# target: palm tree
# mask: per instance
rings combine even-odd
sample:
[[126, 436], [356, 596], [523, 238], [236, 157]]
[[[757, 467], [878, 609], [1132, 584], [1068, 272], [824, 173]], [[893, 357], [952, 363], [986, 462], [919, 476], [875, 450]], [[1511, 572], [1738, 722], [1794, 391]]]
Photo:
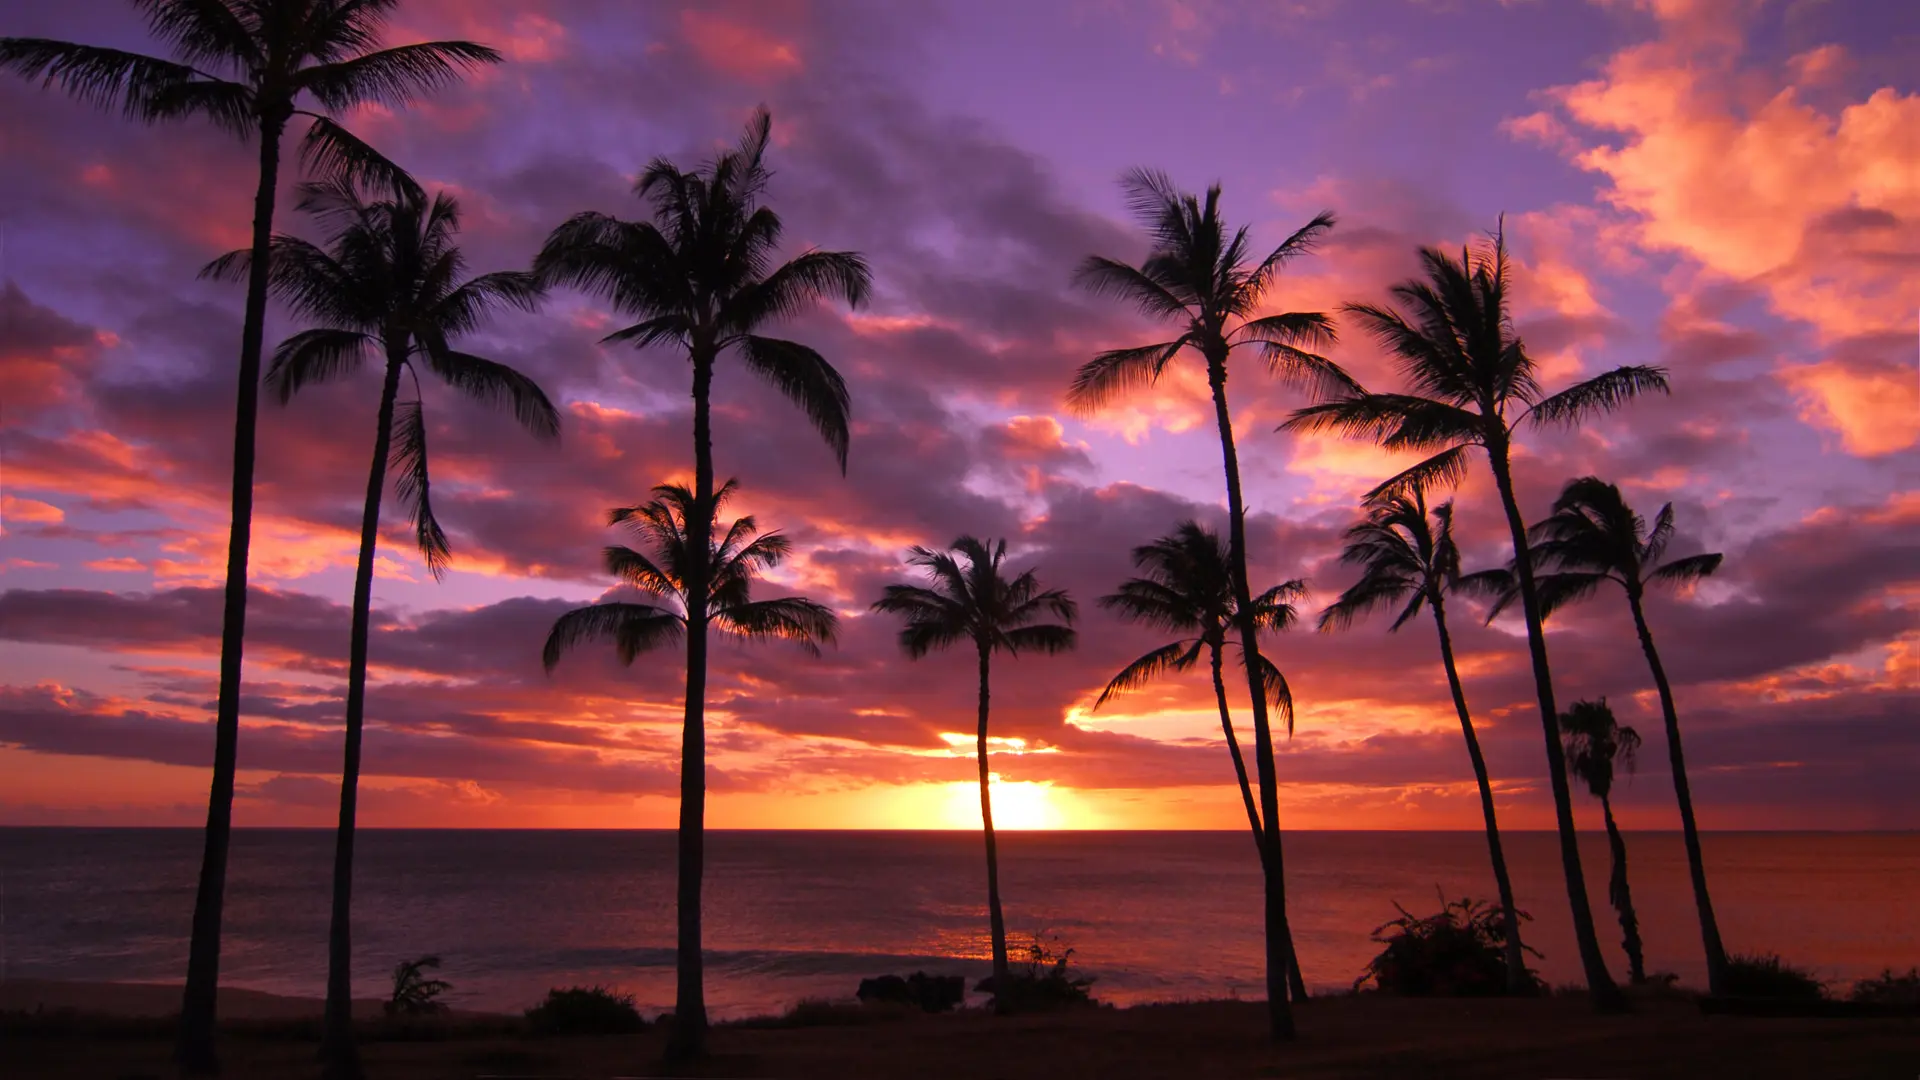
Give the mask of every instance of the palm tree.
[[1632, 772], [1641, 740], [1633, 728], [1618, 725], [1604, 698], [1597, 701], [1578, 701], [1558, 718], [1565, 740], [1566, 766], [1570, 774], [1584, 782], [1591, 794], [1601, 801], [1611, 851], [1611, 870], [1607, 895], [1617, 911], [1623, 934], [1623, 948], [1628, 955], [1630, 981], [1638, 985], [1646, 980], [1642, 947], [1628, 883], [1625, 843], [1611, 811], [1610, 795], [1616, 765], [1628, 772]]
[[[1115, 593], [1099, 598], [1098, 604], [1126, 619], [1183, 636], [1149, 652], [1124, 667], [1102, 690], [1094, 705], [1095, 711], [1116, 695], [1140, 687], [1163, 674], [1189, 671], [1206, 650], [1223, 733], [1237, 778], [1258, 854], [1264, 866], [1267, 859], [1257, 804], [1232, 723], [1223, 675], [1223, 654], [1235, 616], [1230, 558], [1219, 536], [1192, 520], [1182, 522], [1173, 533], [1133, 549], [1132, 560], [1144, 575], [1124, 582]], [[1262, 630], [1276, 632], [1290, 628], [1298, 619], [1292, 601], [1305, 597], [1306, 582], [1295, 578], [1270, 589], [1255, 599], [1256, 623]], [[1282, 712], [1291, 733], [1293, 720], [1291, 689], [1277, 667], [1263, 656], [1269, 704]]]
[[1286, 993], [1304, 998], [1286, 916], [1283, 854], [1279, 827], [1277, 775], [1267, 705], [1259, 674], [1263, 669], [1249, 580], [1244, 501], [1226, 391], [1229, 359], [1237, 348], [1259, 350], [1271, 375], [1329, 390], [1357, 393], [1358, 387], [1337, 367], [1311, 350], [1334, 342], [1334, 326], [1324, 313], [1285, 313], [1257, 316], [1281, 267], [1311, 250], [1335, 223], [1331, 214], [1320, 214], [1255, 263], [1247, 228], [1230, 231], [1219, 210], [1220, 188], [1212, 185], [1203, 200], [1178, 190], [1160, 171], [1134, 170], [1122, 180], [1131, 209], [1153, 240], [1152, 250], [1139, 267], [1106, 257], [1091, 256], [1081, 266], [1076, 279], [1092, 292], [1126, 301], [1151, 318], [1172, 323], [1179, 333], [1170, 341], [1103, 352], [1078, 370], [1068, 395], [1071, 407], [1092, 412], [1132, 391], [1150, 387], [1182, 351], [1196, 352], [1205, 364], [1223, 456], [1237, 632], [1245, 658], [1252, 712], [1266, 861], [1264, 866], [1269, 1022], [1274, 1038], [1292, 1038], [1294, 1027]]
[[191, 1072], [211, 1072], [218, 1066], [213, 1044], [221, 924], [235, 773], [258, 397], [263, 349], [268, 265], [284, 131], [296, 116], [310, 120], [300, 158], [311, 173], [372, 181], [400, 192], [414, 186], [410, 178], [330, 117], [364, 101], [401, 106], [422, 92], [453, 82], [465, 71], [503, 59], [491, 48], [464, 41], [439, 41], [380, 49], [382, 30], [399, 0], [130, 0], [176, 59], [167, 60], [125, 51], [40, 38], [0, 38], [0, 68], [59, 87], [85, 103], [118, 110], [144, 124], [198, 117], [240, 138], [256, 140], [259, 158], [235, 420], [231, 511], [213, 771], [206, 840], [194, 914], [178, 1051], [179, 1063]]
[[[774, 386], [802, 409], [832, 448], [844, 474], [849, 436], [847, 387], [839, 374], [818, 352], [802, 344], [757, 333], [768, 323], [806, 310], [825, 294], [839, 294], [852, 306], [863, 304], [871, 287], [868, 266], [856, 253], [810, 250], [772, 267], [782, 231], [780, 216], [759, 202], [770, 176], [763, 162], [771, 120], [764, 109], [756, 112], [738, 146], [690, 172], [657, 158], [641, 173], [634, 192], [651, 203], [653, 221], [630, 222], [593, 211], [576, 215], [551, 232], [534, 265], [542, 284], [574, 285], [607, 299], [621, 314], [640, 320], [604, 340], [642, 347], [669, 343], [684, 352], [691, 366], [695, 471], [693, 498], [704, 506], [715, 498], [710, 422], [710, 392], [715, 363], [730, 350], [748, 369]], [[704, 694], [707, 655], [709, 518], [696, 514], [688, 523], [691, 533], [686, 578], [687, 665], [679, 830], [676, 1020], [670, 1054], [689, 1057], [704, 1051], [706, 1024], [700, 944], [705, 789]]]
[[1672, 503], [1661, 506], [1651, 528], [1625, 501], [1617, 487], [1591, 476], [1570, 481], [1554, 504], [1553, 513], [1530, 530], [1533, 557], [1539, 569], [1543, 614], [1588, 596], [1609, 581], [1622, 587], [1660, 698], [1674, 784], [1707, 963], [1710, 993], [1722, 992], [1727, 961], [1708, 889], [1672, 690], [1646, 620], [1643, 603], [1647, 587], [1684, 587], [1716, 572], [1724, 559], [1720, 553], [1706, 553], [1661, 562], [1675, 531]]
[[[989, 756], [990, 659], [993, 652], [1057, 654], [1073, 647], [1077, 638], [1070, 626], [1076, 615], [1076, 603], [1063, 590], [1041, 588], [1033, 569], [1008, 579], [1003, 570], [1006, 541], [985, 542], [964, 534], [942, 552], [915, 545], [907, 562], [925, 572], [929, 585], [889, 584], [872, 610], [900, 615], [906, 622], [898, 637], [903, 648], [914, 660], [960, 642], [970, 642], [977, 650], [979, 675], [976, 750], [987, 867], [989, 915], [996, 1008], [1004, 1012], [1011, 1006], [1009, 961], [998, 879], [997, 849], [991, 809]], [[1050, 616], [1060, 622], [1040, 621]]]
[[1386, 449], [1427, 451], [1432, 455], [1380, 485], [1369, 496], [1459, 482], [1466, 475], [1473, 447], [1483, 449], [1504, 508], [1514, 550], [1555, 806], [1561, 853], [1578, 946], [1595, 1006], [1609, 1011], [1624, 1008], [1624, 999], [1608, 973], [1598, 944], [1585, 888], [1560, 740], [1541, 610], [1511, 470], [1512, 445], [1518, 427], [1574, 426], [1593, 414], [1610, 411], [1641, 393], [1667, 390], [1664, 369], [1648, 366], [1622, 366], [1548, 396], [1536, 379], [1536, 365], [1513, 328], [1509, 310], [1508, 262], [1502, 229], [1477, 251], [1463, 250], [1458, 261], [1435, 247], [1420, 250], [1426, 278], [1401, 282], [1391, 292], [1409, 314], [1366, 303], [1346, 307], [1396, 358], [1409, 393], [1351, 392], [1296, 412], [1283, 430], [1337, 432], [1374, 441]]
[[1533, 988], [1526, 969], [1517, 910], [1499, 832], [1490, 778], [1459, 677], [1445, 611], [1446, 598], [1463, 584], [1459, 551], [1454, 541], [1452, 503], [1444, 502], [1429, 512], [1422, 493], [1417, 489], [1386, 494], [1373, 503], [1367, 518], [1348, 529], [1341, 561], [1362, 567], [1362, 577], [1320, 615], [1320, 630], [1345, 629], [1378, 608], [1400, 608], [1388, 631], [1396, 631], [1418, 615], [1423, 606], [1430, 608], [1438, 633], [1441, 658], [1479, 790], [1492, 866], [1503, 911], [1508, 993], [1525, 994]]
[[[543, 647], [543, 663], [550, 674], [566, 651], [587, 642], [611, 641], [622, 664], [630, 666], [638, 654], [685, 640], [691, 654], [697, 625], [746, 639], [787, 639], [818, 657], [821, 645], [835, 641], [838, 618], [830, 608], [798, 596], [755, 601], [751, 595], [753, 580], [787, 560], [792, 542], [780, 532], [761, 533], [753, 516], [742, 516], [723, 528], [718, 515], [737, 490], [731, 478], [708, 498], [679, 484], [658, 484], [645, 504], [611, 510], [608, 524], [631, 527], [645, 542], [647, 553], [619, 545], [603, 549], [607, 571], [647, 597], [643, 600], [608, 600], [571, 611], [557, 619]], [[686, 869], [682, 863], [679, 972], [681, 1000], [693, 1013], [676, 1013], [668, 1054], [685, 1057], [705, 1052], [705, 1013], [701, 993], [697, 873], [691, 928], [688, 920]], [[703, 739], [690, 739], [698, 754], [683, 754], [682, 770], [705, 769]], [[703, 724], [704, 702], [695, 696], [687, 701], [685, 710]], [[704, 695], [704, 664], [699, 679], [688, 678], [688, 693]], [[687, 827], [683, 810], [682, 851]], [[692, 785], [704, 796], [704, 784]]]
[[[512, 409], [516, 419], [538, 437], [557, 438], [560, 418], [539, 386], [510, 367], [454, 349], [455, 339], [478, 328], [493, 310], [504, 305], [532, 311], [539, 294], [529, 273], [494, 273], [463, 281], [464, 257], [455, 242], [461, 217], [457, 201], [443, 193], [428, 203], [421, 192], [368, 204], [349, 183], [305, 184], [299, 207], [333, 230], [326, 249], [290, 236], [273, 237], [269, 287], [290, 309], [315, 325], [280, 344], [265, 380], [284, 406], [303, 387], [355, 374], [371, 354], [384, 358], [384, 375], [363, 517], [354, 591], [345, 718], [346, 739], [334, 873], [323, 1053], [330, 1075], [359, 1076], [351, 1023], [351, 948], [350, 911], [357, 794], [364, 717], [371, 598], [381, 505], [391, 456], [398, 494], [407, 505], [419, 548], [436, 580], [442, 573], [451, 550], [431, 508], [425, 423], [418, 388], [421, 369], [471, 398]], [[232, 278], [249, 273], [250, 252], [240, 250], [209, 266], [209, 276]], [[411, 401], [397, 402], [403, 373], [413, 375], [417, 392]]]

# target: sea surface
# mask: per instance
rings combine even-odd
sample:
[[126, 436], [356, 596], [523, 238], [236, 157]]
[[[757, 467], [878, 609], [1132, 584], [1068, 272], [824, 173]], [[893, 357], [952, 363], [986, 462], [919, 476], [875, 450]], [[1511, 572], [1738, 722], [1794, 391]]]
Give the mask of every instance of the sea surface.
[[[396, 961], [438, 953], [456, 1007], [517, 1011], [555, 985], [604, 984], [631, 992], [647, 1012], [671, 1006], [674, 927], [674, 835], [665, 831], [362, 831], [355, 901], [355, 994], [384, 997]], [[707, 840], [705, 935], [710, 1008], [720, 1017], [776, 1012], [805, 997], [849, 998], [862, 977], [921, 969], [979, 977], [988, 971], [983, 852], [977, 833], [711, 832]], [[1006, 833], [1001, 834], [1003, 895], [1011, 939], [1071, 948], [1099, 998], [1116, 1002], [1263, 996], [1259, 869], [1246, 833]], [[0, 828], [0, 977], [175, 982], [183, 977], [200, 842], [198, 830]], [[1836, 983], [1920, 963], [1920, 833], [1717, 833], [1703, 839], [1721, 930], [1732, 951], [1774, 951]], [[1426, 915], [1446, 897], [1494, 895], [1483, 836], [1474, 832], [1291, 833], [1286, 840], [1290, 913], [1307, 983], [1317, 991], [1347, 988], [1377, 948], [1368, 935], [1401, 905]], [[320, 997], [324, 982], [332, 833], [315, 830], [237, 830], [230, 864], [222, 983], [288, 995]], [[1704, 966], [1679, 834], [1629, 833], [1630, 876], [1650, 968], [1702, 985]], [[1505, 833], [1519, 906], [1533, 915], [1524, 937], [1543, 954], [1534, 964], [1551, 982], [1571, 983], [1580, 977], [1554, 835]], [[1618, 978], [1626, 968], [1606, 895], [1605, 837], [1583, 836], [1586, 870], [1603, 946]]]

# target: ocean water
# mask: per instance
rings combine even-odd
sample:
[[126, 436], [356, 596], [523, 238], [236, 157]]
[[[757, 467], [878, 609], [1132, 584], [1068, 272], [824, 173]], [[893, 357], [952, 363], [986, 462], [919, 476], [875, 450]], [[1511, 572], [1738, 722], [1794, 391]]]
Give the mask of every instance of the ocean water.
[[[383, 996], [396, 961], [439, 953], [455, 1006], [518, 1010], [555, 985], [608, 984], [633, 993], [646, 1011], [671, 1006], [674, 927], [673, 834], [665, 831], [367, 831], [361, 833], [356, 881], [356, 994]], [[988, 970], [982, 843], [976, 833], [718, 832], [708, 834], [705, 934], [710, 1008], [720, 1017], [778, 1011], [805, 997], [849, 997], [862, 977], [921, 969], [981, 976]], [[1001, 833], [1003, 895], [1011, 939], [1070, 945], [1100, 998], [1117, 1002], [1263, 996], [1259, 868], [1246, 833], [1008, 833]], [[0, 829], [0, 977], [169, 982], [183, 978], [200, 837], [197, 829]], [[1718, 833], [1703, 838], [1722, 934], [1732, 951], [1775, 951], [1837, 983], [1920, 962], [1920, 833]], [[1401, 905], [1425, 915], [1447, 897], [1494, 895], [1483, 838], [1479, 833], [1290, 833], [1286, 849], [1292, 921], [1307, 983], [1318, 990], [1348, 987], [1377, 948], [1368, 935]], [[323, 993], [332, 833], [315, 830], [238, 830], [231, 859], [221, 980], [228, 985], [315, 998]], [[1679, 834], [1628, 834], [1631, 881], [1650, 967], [1701, 985], [1704, 971]], [[1525, 938], [1545, 955], [1534, 964], [1552, 982], [1580, 977], [1553, 834], [1505, 834], [1519, 906], [1534, 916]], [[1605, 837], [1583, 836], [1588, 881], [1610, 967], [1624, 977], [1617, 925], [1605, 900]]]

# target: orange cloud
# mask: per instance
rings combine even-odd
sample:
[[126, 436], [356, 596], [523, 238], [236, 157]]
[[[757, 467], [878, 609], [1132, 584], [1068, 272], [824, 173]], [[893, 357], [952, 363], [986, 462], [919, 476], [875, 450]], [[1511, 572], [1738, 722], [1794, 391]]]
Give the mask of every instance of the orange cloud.
[[746, 80], [769, 81], [797, 73], [803, 66], [798, 46], [755, 26], [698, 10], [688, 9], [681, 12], [680, 25], [683, 36], [703, 63], [721, 73]]

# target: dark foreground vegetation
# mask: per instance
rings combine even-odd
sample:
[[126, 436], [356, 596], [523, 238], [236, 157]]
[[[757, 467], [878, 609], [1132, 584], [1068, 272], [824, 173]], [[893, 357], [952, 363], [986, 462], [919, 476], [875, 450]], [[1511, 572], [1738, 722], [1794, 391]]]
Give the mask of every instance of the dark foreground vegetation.
[[[1920, 1019], [1819, 1019], [1706, 1015], [1683, 995], [1636, 995], [1630, 1014], [1597, 1015], [1577, 997], [1415, 999], [1369, 994], [1321, 998], [1298, 1007], [1298, 1040], [1284, 1045], [1270, 1041], [1262, 1002], [1223, 1002], [1061, 1010], [1001, 1017], [976, 1008], [937, 1016], [902, 1007], [815, 1004], [782, 1018], [716, 1026], [711, 1059], [660, 1075], [805, 1078], [907, 1076], [969, 1080], [1076, 1076], [1501, 1077], [1584, 1076], [1641, 1077], [1910, 1077], [1920, 1072]], [[358, 1031], [367, 1075], [424, 1080], [514, 1075], [595, 1078], [634, 1075], [636, 1062], [659, 1061], [668, 1034], [660, 1024], [631, 1035], [536, 1037], [516, 1018], [455, 1017], [405, 1024], [369, 1018]], [[66, 1025], [24, 1025], [16, 1013], [4, 1034], [8, 1077], [114, 1078], [171, 1076], [170, 1021], [74, 1018]], [[221, 1053], [227, 1077], [315, 1077], [319, 1024], [314, 1020], [222, 1024]]]

